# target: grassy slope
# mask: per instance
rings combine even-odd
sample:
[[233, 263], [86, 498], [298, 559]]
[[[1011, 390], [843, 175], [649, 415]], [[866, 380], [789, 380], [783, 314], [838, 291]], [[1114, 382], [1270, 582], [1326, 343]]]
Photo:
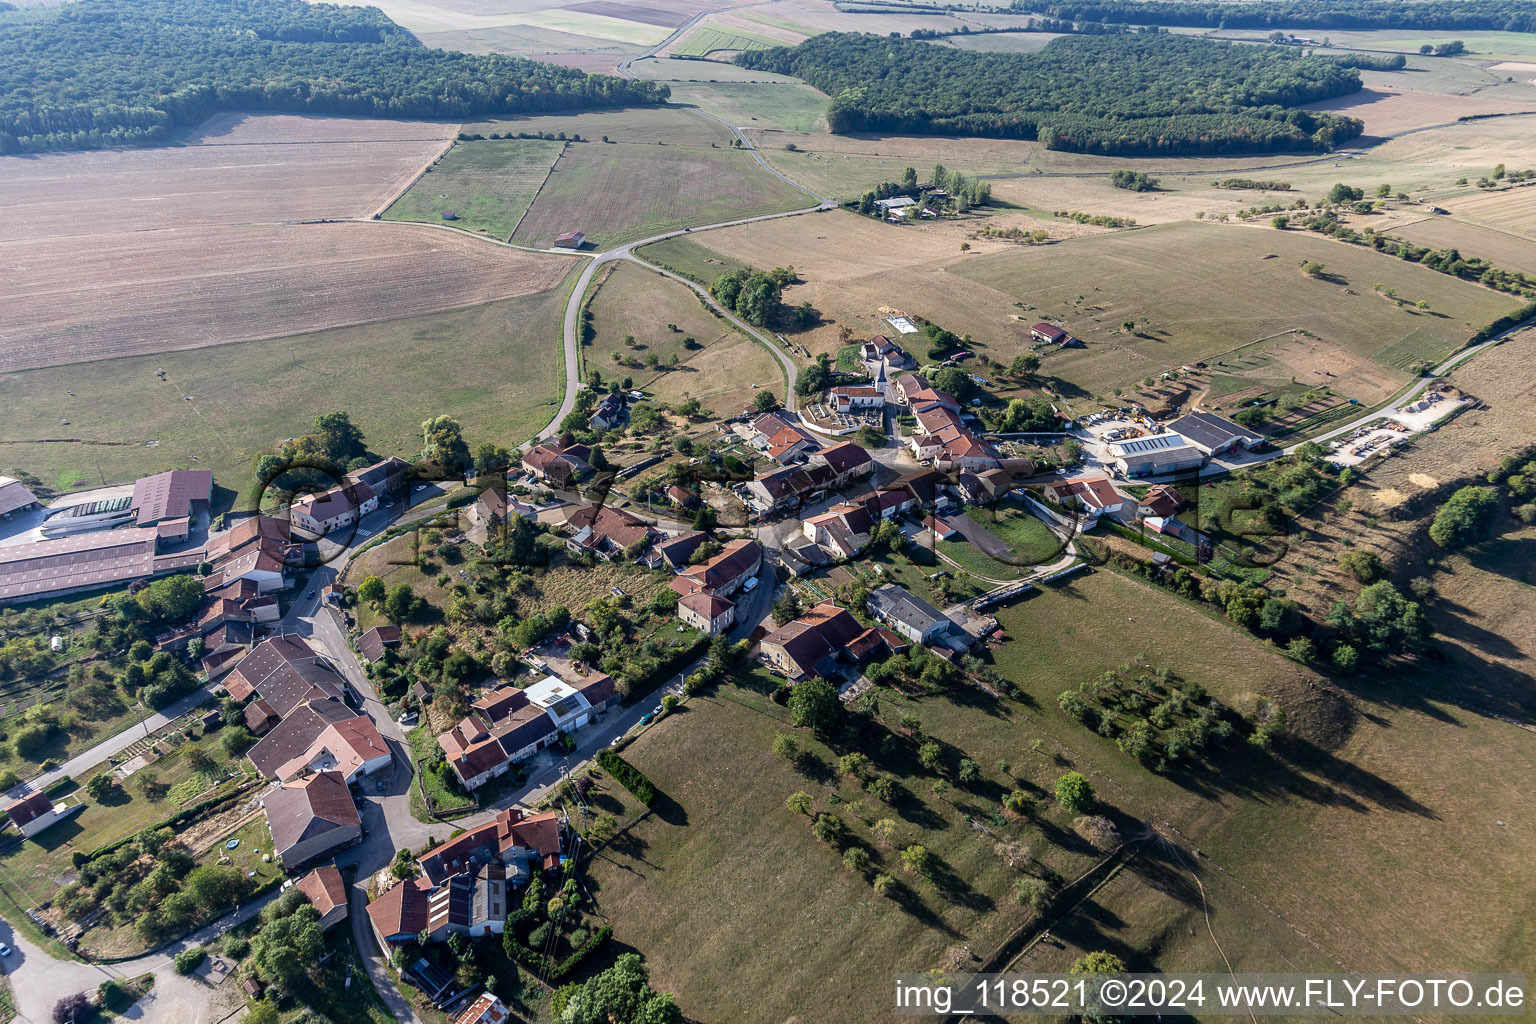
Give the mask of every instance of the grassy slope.
[[514, 236], [516, 243], [544, 247], [558, 235], [570, 231], [585, 231], [591, 243], [601, 249], [679, 228], [796, 209], [810, 202], [804, 195], [760, 169], [750, 154], [725, 148], [615, 143], [573, 145], [556, 163], [548, 180]]
[[[8, 409], [0, 428], [4, 466], [26, 468], [60, 491], [99, 483], [98, 470], [111, 483], [178, 467], [212, 468], [218, 488], [242, 491], [250, 484], [252, 456], [265, 447], [308, 430], [316, 414], [337, 409], [348, 410], [377, 454], [413, 457], [419, 450], [419, 425], [426, 417], [447, 412], [460, 418], [472, 445], [488, 439], [511, 445], [542, 428], [558, 402], [562, 375], [559, 333], [567, 285], [538, 295], [444, 313], [332, 330], [291, 338], [21, 372], [0, 378], [0, 405]], [[110, 439], [108, 444], [38, 443], [34, 438]], [[61, 407], [69, 413], [70, 426], [58, 425]], [[165, 368], [168, 384], [155, 379], [154, 370]]]
[[[1090, 390], [1209, 356], [1296, 326], [1362, 355], [1401, 369], [1419, 358], [1438, 359], [1463, 344], [1473, 329], [1514, 307], [1514, 299], [1362, 248], [1302, 234], [1183, 223], [1076, 239], [1040, 249], [1022, 249], [970, 260], [950, 271], [1033, 305], [1043, 315], [1060, 320], [1089, 345], [1049, 356], [1044, 369]], [[1427, 300], [1434, 314], [1394, 306], [1370, 291], [1377, 281], [1395, 289], [1410, 303]], [[1143, 316], [1150, 319], [1149, 339], [1128, 338], [1119, 329], [1121, 322]], [[1303, 258], [1323, 263], [1332, 280], [1307, 279], [1296, 268]]]
[[455, 224], [467, 230], [484, 232], [502, 240], [508, 240], [566, 144], [539, 140], [484, 140], [458, 143], [407, 192], [388, 208], [383, 219], [443, 223], [443, 211], [453, 211], [457, 217]]
[[[776, 360], [760, 346], [705, 310], [694, 294], [684, 286], [634, 265], [620, 265], [599, 285], [590, 304], [596, 335], [586, 354], [586, 366], [600, 370], [606, 378], [630, 376], [635, 385], [660, 400], [672, 403], [690, 395], [722, 415], [734, 415], [751, 400], [755, 384], [766, 386], [782, 399], [785, 380]], [[701, 347], [688, 350], [681, 342], [691, 336]], [[645, 358], [655, 355], [660, 368], [647, 367]], [[622, 343], [625, 336], [635, 337], [633, 349]], [[616, 352], [626, 361], [622, 365], [611, 358]]]

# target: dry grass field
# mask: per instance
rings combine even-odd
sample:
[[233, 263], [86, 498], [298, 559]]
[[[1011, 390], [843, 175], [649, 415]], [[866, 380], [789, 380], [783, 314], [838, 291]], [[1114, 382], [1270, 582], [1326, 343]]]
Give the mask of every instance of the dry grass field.
[[734, 124], [762, 128], [779, 128], [800, 131], [813, 131], [823, 127], [828, 98], [823, 94], [802, 83], [785, 84], [724, 82], [718, 83], [677, 83], [671, 85], [673, 102], [691, 104], [706, 112]]
[[[598, 283], [589, 304], [596, 333], [591, 345], [584, 349], [584, 366], [602, 372], [606, 378], [630, 376], [635, 386], [659, 402], [674, 403], [691, 396], [719, 416], [735, 415], [748, 405], [757, 389], [767, 388], [784, 399], [784, 374], [776, 359], [762, 347], [704, 309], [691, 289], [631, 263], [610, 264], [611, 271]], [[692, 339], [696, 347], [685, 346], [684, 339]], [[623, 362], [611, 358], [617, 353]]]
[[413, 458], [419, 452], [421, 420], [443, 412], [460, 418], [472, 446], [487, 441], [510, 446], [532, 436], [554, 414], [561, 395], [560, 323], [574, 275], [559, 286], [526, 296], [465, 309], [271, 340], [17, 372], [0, 376], [0, 466], [31, 471], [60, 492], [106, 481], [125, 481], [178, 466], [213, 469], [220, 490], [242, 491], [252, 479], [251, 458], [265, 447], [308, 430], [317, 413], [347, 409], [377, 454]]
[[[1271, 352], [1246, 370], [1359, 389], [1360, 397], [1380, 397], [1408, 380], [1406, 370], [1415, 360], [1444, 354], [1463, 344], [1473, 329], [1514, 307], [1513, 299], [1367, 250], [1297, 233], [1191, 222], [1085, 236], [1034, 248], [977, 239], [965, 254], [951, 226], [890, 226], [845, 212], [721, 230], [694, 241], [730, 259], [766, 266], [792, 262], [804, 282], [785, 291], [787, 302], [809, 301], [822, 312], [826, 324], [800, 339], [813, 351], [834, 351], [843, 324], [862, 337], [885, 329], [878, 307], [893, 306], [973, 336], [976, 349], [1004, 364], [1029, 345], [1028, 323], [1055, 318], [1088, 344], [1084, 348], [1044, 353], [1043, 372], [1064, 382], [1068, 395], [1101, 392], [1191, 361], [1217, 359], [1254, 341], [1298, 329], [1312, 333], [1301, 353]], [[1371, 289], [1380, 282], [1412, 303], [1424, 299], [1432, 311], [1400, 308]], [[1303, 258], [1323, 262], [1334, 279], [1309, 280], [1296, 267]], [[1145, 317], [1140, 336], [1126, 335], [1120, 324]]]
[[574, 113], [501, 118], [464, 124], [464, 131], [489, 135], [493, 133], [554, 133], [579, 134], [585, 139], [600, 139], [605, 136], [613, 143], [629, 143], [655, 146], [660, 142], [667, 146], [712, 147], [728, 147], [733, 136], [726, 127], [679, 107], [662, 106], [630, 108]]
[[1477, 193], [1458, 199], [1449, 200], [1444, 204], [1456, 215], [1490, 228], [1536, 240], [1536, 187], [1518, 187], [1491, 193]]
[[[1217, 356], [1253, 340], [1297, 328], [1389, 367], [1407, 368], [1419, 359], [1443, 356], [1463, 344], [1474, 329], [1514, 307], [1513, 299], [1358, 247], [1294, 233], [1183, 222], [966, 260], [950, 272], [992, 287], [1061, 322], [1088, 346], [1047, 355], [1045, 370], [1092, 391], [1126, 377]], [[1408, 302], [1428, 301], [1431, 312], [1398, 308], [1371, 289], [1377, 282], [1393, 288]], [[1303, 259], [1323, 263], [1327, 277], [1307, 279], [1296, 267]], [[1144, 318], [1140, 337], [1125, 335], [1121, 322]]]
[[205, 122], [186, 146], [57, 154], [0, 160], [0, 243], [83, 235], [94, 236], [168, 228], [264, 223], [367, 216], [386, 203], [451, 142], [458, 124], [281, 115], [220, 114]]
[[456, 233], [417, 225], [337, 224], [264, 224], [190, 230], [174, 229], [0, 243], [0, 261], [19, 268], [0, 283], [0, 332], [6, 339], [0, 358], [0, 371], [226, 344], [430, 313], [541, 292], [554, 287], [573, 265], [572, 259], [495, 248]]
[[567, 144], [542, 140], [479, 140], [458, 143], [384, 213], [384, 219], [444, 223], [452, 212], [455, 226], [492, 235], [501, 240], [508, 240], [548, 175], [550, 168]]
[[[1392, 233], [1416, 244], [1441, 248], [1455, 248], [1465, 255], [1475, 255], [1508, 270], [1536, 274], [1536, 237], [1456, 218], [1431, 217], [1392, 228]], [[1536, 211], [1536, 189], [1527, 193]]]
[[561, 233], [585, 231], [590, 245], [602, 249], [680, 228], [803, 208], [813, 202], [809, 197], [762, 170], [749, 153], [730, 149], [687, 146], [585, 143], [568, 147], [553, 167], [547, 181], [512, 237], [515, 243], [545, 248]]
[[[1477, 970], [1529, 961], [1533, 943], [1526, 922], [1536, 870], [1521, 850], [1531, 840], [1529, 787], [1513, 782], [1510, 765], [1531, 763], [1536, 737], [1410, 687], [1369, 679], [1350, 694], [1159, 590], [1103, 572], [1075, 578], [998, 612], [1011, 638], [997, 667], [1026, 691], [1025, 700], [997, 705], [966, 692], [911, 701], [883, 692], [880, 719], [890, 724], [910, 708], [930, 735], [981, 764], [988, 788], [997, 777], [991, 759], [1004, 756], [1016, 785], [1037, 793], [1068, 768], [1085, 772], [1126, 835], [1160, 833], [1178, 846], [1154, 840], [1117, 877], [1064, 920], [1016, 967], [1061, 971], [1079, 951], [1110, 949], [1139, 970], [1308, 970], [1353, 971], [1428, 970], [1451, 960]], [[987, 819], [965, 786], [932, 800], [921, 774], [897, 770], [912, 798], [891, 810], [841, 780], [802, 777], [766, 749], [785, 714], [748, 689], [722, 688], [644, 735], [625, 753], [665, 794], [661, 809], [622, 834], [594, 862], [599, 901], [616, 922], [617, 938], [645, 951], [654, 975], [693, 1018], [776, 1021], [803, 1007], [803, 992], [817, 991], [827, 1020], [888, 1020], [888, 976], [989, 955], [1002, 930], [1024, 921], [1005, 894], [1011, 876], [988, 850], [996, 838], [964, 825]], [[1168, 776], [1154, 775], [1057, 709], [1059, 691], [1139, 656], [1205, 684], [1224, 701], [1243, 708], [1259, 693], [1287, 707], [1287, 735], [1270, 754], [1239, 747], [1206, 769]], [[937, 852], [973, 898], [950, 902], [918, 882], [919, 906], [882, 903], [782, 806], [785, 794], [803, 788], [865, 840], [868, 819], [889, 814], [908, 835]], [[1045, 801], [1043, 821], [1020, 838], [1044, 862], [1072, 878], [1094, 859]], [[765, 916], [763, 906], [811, 906], [815, 912]], [[827, 767], [834, 754], [801, 734], [801, 742]], [[871, 844], [880, 871], [893, 853]], [[795, 864], [790, 871], [762, 871], [764, 861]]]

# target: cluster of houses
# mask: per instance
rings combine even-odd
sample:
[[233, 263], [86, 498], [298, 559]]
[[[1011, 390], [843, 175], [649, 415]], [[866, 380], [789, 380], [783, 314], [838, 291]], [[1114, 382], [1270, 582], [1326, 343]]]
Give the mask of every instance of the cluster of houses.
[[361, 823], [349, 787], [391, 765], [392, 754], [371, 719], [348, 706], [348, 685], [333, 665], [297, 636], [282, 636], [264, 640], [227, 672], [223, 685], [230, 698], [241, 703], [244, 724], [260, 739], [245, 755], [260, 774], [277, 785], [261, 799], [278, 855], [289, 870], [314, 862], [361, 839]]
[[472, 704], [468, 715], [438, 737], [438, 743], [462, 787], [472, 791], [507, 773], [515, 765], [558, 741], [561, 734], [574, 732], [620, 699], [617, 687], [609, 675], [595, 673], [573, 684], [552, 675], [523, 689], [507, 685], [487, 693]]
[[343, 483], [324, 492], [308, 495], [291, 505], [290, 513], [293, 526], [317, 537], [355, 525], [405, 488], [410, 478], [411, 463], [392, 457], [373, 465], [347, 474]]
[[[518, 892], [540, 874], [559, 871], [563, 863], [568, 824], [556, 811], [529, 815], [511, 807], [498, 813], [496, 818], [422, 854], [416, 861], [421, 873], [415, 878], [400, 881], [387, 871], [378, 875], [378, 885], [387, 887], [367, 906], [368, 922], [387, 960], [393, 962], [394, 950], [422, 941], [442, 942], [455, 933], [471, 937], [504, 933], [508, 916], [521, 904]], [[400, 966], [401, 974], [409, 974], [431, 999], [437, 999], [453, 986], [452, 976], [423, 958]], [[480, 1021], [493, 1007], [494, 997], [481, 996], [455, 1021]]]
[[925, 646], [947, 660], [968, 649], [972, 639], [951, 619], [925, 600], [894, 584], [886, 584], [870, 593], [866, 609], [881, 625], [866, 628], [846, 609], [829, 602], [821, 603], [763, 637], [759, 645], [761, 659], [771, 670], [794, 682], [817, 676], [832, 676], [877, 658], [903, 653], [915, 645]]

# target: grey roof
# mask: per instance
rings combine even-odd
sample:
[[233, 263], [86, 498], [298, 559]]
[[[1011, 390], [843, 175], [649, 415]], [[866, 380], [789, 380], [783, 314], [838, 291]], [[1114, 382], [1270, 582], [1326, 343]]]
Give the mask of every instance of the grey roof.
[[1169, 424], [1169, 428], [1205, 448], [1216, 448], [1235, 439], [1254, 441], [1262, 440], [1262, 436], [1216, 414], [1197, 410], [1186, 414]]
[[1175, 433], [1164, 433], [1155, 435], [1111, 442], [1111, 447], [1128, 454], [1139, 454], [1156, 451], [1168, 451], [1191, 446], [1182, 435]]
[[876, 617], [905, 624], [925, 634], [933, 625], [940, 623], [948, 625], [953, 622], [940, 611], [921, 598], [894, 584], [887, 584], [870, 593], [868, 600], [869, 609]]

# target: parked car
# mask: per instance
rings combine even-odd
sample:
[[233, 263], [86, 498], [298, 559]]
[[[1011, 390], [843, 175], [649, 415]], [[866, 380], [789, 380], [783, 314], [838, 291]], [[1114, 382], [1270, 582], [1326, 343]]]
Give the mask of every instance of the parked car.
[[648, 725], [653, 721], [655, 715], [648, 713], [641, 717], [639, 724], [643, 726]]
[[0, 941], [0, 957], [8, 957], [11, 953], [11, 948], [6, 944]]

